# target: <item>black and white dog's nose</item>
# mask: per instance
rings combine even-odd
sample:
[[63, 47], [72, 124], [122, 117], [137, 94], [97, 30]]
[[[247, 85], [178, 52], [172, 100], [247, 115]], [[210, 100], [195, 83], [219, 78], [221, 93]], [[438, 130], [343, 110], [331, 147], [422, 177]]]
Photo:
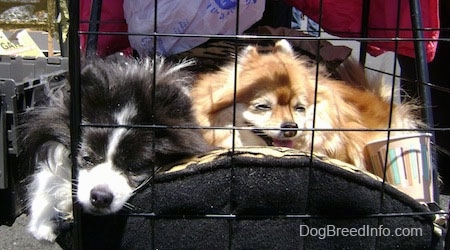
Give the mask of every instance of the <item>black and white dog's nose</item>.
[[90, 200], [92, 205], [97, 208], [106, 208], [110, 206], [113, 200], [114, 196], [108, 188], [104, 187], [96, 187], [91, 190], [90, 195]]
[[[281, 128], [289, 128], [291, 129], [298, 128], [298, 125], [296, 123], [290, 122], [286, 122], [281, 125]], [[296, 135], [297, 133], [297, 131], [295, 130], [287, 130], [282, 132], [285, 137], [292, 137]]]

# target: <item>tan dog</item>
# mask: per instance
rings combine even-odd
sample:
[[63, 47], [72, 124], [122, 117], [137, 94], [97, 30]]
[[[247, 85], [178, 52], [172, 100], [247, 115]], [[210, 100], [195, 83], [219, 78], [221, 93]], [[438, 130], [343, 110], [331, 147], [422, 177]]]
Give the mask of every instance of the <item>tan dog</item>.
[[418, 123], [414, 113], [415, 106], [410, 104], [394, 105], [392, 111], [392, 118], [390, 122], [390, 91], [386, 91], [382, 83], [378, 81], [374, 86], [370, 86], [361, 68], [351, 61], [341, 69], [341, 73], [346, 82], [330, 78], [327, 71], [320, 69], [316, 80], [316, 66], [306, 59], [296, 56], [287, 40], [279, 40], [270, 53], [261, 53], [252, 45], [239, 54], [236, 67], [233, 62], [216, 72], [200, 75], [192, 91], [195, 114], [200, 125], [209, 128], [204, 129], [204, 135], [208, 142], [219, 147], [271, 145], [295, 148], [307, 152], [311, 151], [321, 153], [357, 166], [361, 168], [366, 168], [363, 150], [367, 142], [377, 139], [386, 138], [387, 134], [383, 129], [394, 128], [417, 129]]

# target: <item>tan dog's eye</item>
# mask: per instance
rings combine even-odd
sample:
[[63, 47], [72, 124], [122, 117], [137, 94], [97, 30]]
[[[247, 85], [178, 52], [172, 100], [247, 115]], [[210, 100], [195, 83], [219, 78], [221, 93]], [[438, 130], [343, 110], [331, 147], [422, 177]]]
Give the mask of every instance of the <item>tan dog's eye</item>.
[[258, 104], [254, 106], [256, 107], [255, 108], [258, 110], [264, 111], [268, 111], [271, 110], [271, 106], [268, 104]]
[[295, 111], [298, 112], [305, 112], [305, 110], [306, 110], [304, 106], [298, 105], [297, 104], [294, 108]]

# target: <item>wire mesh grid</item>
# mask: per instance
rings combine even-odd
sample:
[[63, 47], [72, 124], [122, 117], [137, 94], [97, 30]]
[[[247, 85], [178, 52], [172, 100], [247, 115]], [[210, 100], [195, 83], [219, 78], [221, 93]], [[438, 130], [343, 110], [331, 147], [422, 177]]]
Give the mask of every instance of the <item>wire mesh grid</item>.
[[[271, 41], [282, 39], [293, 41], [308, 41], [315, 45], [315, 55], [320, 55], [321, 42], [326, 41], [336, 44], [358, 44], [353, 51], [367, 71], [384, 75], [391, 87], [391, 106], [401, 98], [395, 86], [407, 87], [411, 96], [421, 98], [423, 119], [427, 126], [421, 129], [395, 128], [382, 129], [387, 132], [387, 141], [391, 140], [390, 132], [395, 131], [410, 131], [431, 133], [431, 150], [432, 164], [436, 164], [435, 151], [446, 152], [445, 148], [435, 143], [435, 133], [446, 134], [448, 127], [434, 127], [431, 91], [437, 91], [448, 94], [449, 89], [445, 87], [445, 82], [431, 83], [428, 75], [427, 46], [431, 43], [449, 40], [428, 35], [434, 31], [439, 31], [439, 27], [425, 27], [421, 22], [421, 7], [419, 1], [409, 1], [412, 10], [401, 9], [407, 1], [397, 1], [397, 19], [393, 28], [377, 28], [369, 25], [369, 16], [374, 10], [369, 1], [362, 1], [361, 12], [361, 31], [354, 33], [325, 30], [323, 23], [327, 1], [320, 1], [318, 13], [312, 13], [319, 28], [312, 36], [278, 35], [270, 35], [250, 33], [243, 33], [238, 23], [247, 16], [233, 15], [234, 27], [229, 35], [183, 33], [159, 31], [163, 21], [158, 19], [162, 14], [157, 12], [166, 2], [152, 1], [154, 15], [152, 33], [101, 31], [101, 24], [109, 21], [100, 20], [102, 1], [93, 1], [90, 20], [81, 20], [78, 15], [79, 11], [79, 1], [71, 1], [71, 28], [70, 39], [71, 48], [79, 48], [80, 35], [87, 37], [85, 54], [87, 58], [96, 56], [98, 39], [105, 36], [147, 37], [151, 49], [137, 56], [149, 56], [156, 60], [157, 50], [161, 38], [181, 38], [190, 39], [205, 38], [211, 41], [227, 41], [232, 45], [225, 55], [219, 55], [237, 64], [239, 59], [233, 55], [239, 54], [242, 48], [249, 44], [264, 44]], [[327, 220], [348, 229], [357, 229], [364, 226], [359, 219], [366, 220], [369, 227], [380, 228], [391, 218], [401, 219], [407, 217], [412, 218], [416, 216], [445, 216], [445, 213], [429, 204], [430, 209], [426, 211], [384, 211], [386, 199], [385, 191], [388, 185], [386, 166], [381, 176], [381, 187], [378, 194], [378, 200], [373, 203], [379, 208], [368, 214], [349, 214], [336, 212], [338, 218], [312, 213], [309, 209], [313, 197], [306, 195], [306, 208], [304, 213], [279, 213], [272, 211], [265, 213], [256, 210], [252, 212], [235, 213], [237, 207], [233, 207], [239, 199], [236, 195], [241, 194], [239, 176], [240, 149], [233, 140], [228, 156], [229, 161], [228, 176], [228, 201], [230, 205], [225, 212], [213, 213], [157, 213], [158, 201], [154, 196], [144, 209], [123, 215], [130, 218], [143, 218], [142, 223], [150, 223], [149, 230], [140, 234], [150, 235], [146, 247], [155, 249], [161, 246], [158, 238], [162, 223], [174, 221], [183, 221], [175, 226], [185, 226], [192, 232], [182, 231], [187, 234], [192, 233], [195, 240], [204, 244], [204, 240], [200, 241], [194, 234], [205, 231], [196, 231], [195, 227], [210, 226], [206, 221], [214, 221], [228, 229], [224, 236], [225, 248], [232, 249], [246, 246], [236, 242], [234, 238], [247, 237], [248, 248], [256, 246], [251, 240], [262, 240], [249, 234], [244, 236], [234, 222], [245, 221], [249, 224], [265, 221], [270, 225], [272, 221], [292, 221], [301, 239], [302, 225], [315, 225], [304, 221], [320, 221], [319, 225], [327, 225]], [[79, 74], [71, 74], [72, 120], [72, 157], [75, 164], [82, 128], [91, 126], [82, 122], [83, 111], [80, 106], [81, 95]], [[75, 222], [73, 243], [75, 248], [82, 248], [87, 238], [82, 238], [84, 227], [90, 221], [83, 221], [80, 207], [75, 206]], [[370, 66], [373, 58], [367, 55], [367, 49], [374, 44], [389, 44], [390, 50], [381, 65]], [[83, 52], [76, 49], [70, 49], [70, 72], [80, 72], [80, 59]], [[234, 136], [237, 131], [252, 129], [236, 125], [236, 114], [230, 127], [193, 127], [202, 130], [214, 129], [221, 130], [231, 130]], [[439, 203], [439, 186], [437, 170], [438, 166], [433, 165], [433, 196], [430, 201]], [[179, 126], [171, 127], [160, 123], [147, 126], [137, 125], [138, 129], [193, 129], [188, 126]], [[316, 149], [312, 145], [308, 155], [310, 167], [306, 173], [307, 178], [314, 179], [315, 175], [314, 168], [316, 163], [312, 156]], [[314, 134], [319, 131], [336, 131], [351, 132], [359, 129], [329, 128], [313, 128], [303, 129], [311, 132], [314, 141]], [[412, 64], [404, 63], [410, 59], [397, 52], [405, 44], [410, 44], [411, 53], [417, 60], [412, 59]], [[385, 238], [379, 235], [369, 244], [373, 249], [383, 248]], [[400, 28], [401, 15], [410, 16], [413, 28]], [[274, 7], [275, 1], [266, 1], [265, 16], [281, 10]], [[241, 13], [241, 7], [254, 1], [231, 1], [234, 5], [233, 13]], [[145, 187], [157, 195], [160, 190], [151, 179]], [[308, 249], [312, 246], [319, 247], [325, 245], [302, 242], [297, 248]], [[375, 31], [387, 31], [391, 36], [368, 36]], [[179, 235], [180, 242], [190, 242], [187, 247], [193, 246], [187, 235]], [[336, 237], [332, 237], [339, 247], [350, 246]], [[309, 184], [304, 190], [308, 193], [313, 193], [314, 184]], [[89, 23], [89, 29], [80, 31], [79, 24]], [[407, 74], [405, 68], [409, 66], [415, 69], [415, 74]], [[290, 11], [296, 1], [287, 1]], [[317, 65], [322, 58], [318, 56], [312, 59]], [[233, 113], [236, 113], [236, 94], [235, 92]], [[294, 130], [301, 132], [302, 128], [288, 128], [287, 131]], [[317, 97], [317, 88], [321, 83], [316, 81], [315, 100]], [[198, 221], [193, 226], [184, 221]], [[238, 75], [234, 72], [235, 90]], [[280, 130], [280, 127], [273, 127], [266, 130]], [[405, 31], [410, 32], [408, 36], [400, 36]], [[154, 168], [152, 178], [159, 174]], [[306, 157], [303, 153], [298, 152], [298, 157]], [[361, 129], [365, 131], [375, 131], [378, 129]], [[299, 26], [298, 31], [308, 33]], [[213, 1], [206, 1], [209, 5], [213, 5]], [[319, 71], [317, 66], [316, 75], [317, 80]], [[385, 156], [384, 167], [388, 164]], [[75, 167], [72, 175], [77, 174]], [[408, 86], [414, 86], [412, 92]], [[335, 219], [344, 223], [335, 223]], [[289, 242], [284, 246], [293, 246]], [[400, 250], [403, 245], [396, 245]], [[274, 231], [278, 224], [274, 223]], [[317, 233], [315, 238], [321, 238]], [[73, 204], [77, 204], [76, 197]], [[430, 242], [430, 246], [437, 246]]]

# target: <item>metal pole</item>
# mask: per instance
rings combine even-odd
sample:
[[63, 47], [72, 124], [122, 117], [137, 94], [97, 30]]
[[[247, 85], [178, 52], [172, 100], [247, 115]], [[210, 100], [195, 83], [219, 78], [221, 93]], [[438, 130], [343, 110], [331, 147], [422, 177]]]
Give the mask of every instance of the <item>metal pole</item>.
[[90, 59], [94, 58], [96, 55], [98, 38], [98, 34], [97, 33], [99, 30], [101, 14], [102, 4], [102, 0], [93, 0], [92, 3], [90, 16], [89, 27], [89, 33], [87, 37], [86, 54], [86, 58]]
[[[410, 0], [410, 8], [412, 27], [413, 36], [415, 39], [414, 43], [415, 55], [415, 63], [417, 80], [420, 85], [419, 89], [422, 99], [424, 108], [423, 111], [423, 119], [429, 129], [434, 128], [434, 122], [432, 110], [431, 89], [427, 83], [429, 83], [428, 64], [427, 65], [426, 49], [423, 32], [423, 28], [420, 1], [418, 0]], [[434, 198], [436, 203], [439, 203], [438, 173], [435, 159], [436, 153], [432, 146], [431, 153], [430, 151], [433, 166]], [[435, 142], [434, 132], [432, 130], [432, 135], [431, 142]]]
[[[369, 37], [368, 36], [368, 24], [369, 20], [370, 4], [370, 0], [363, 0], [363, 3], [361, 17], [361, 32], [360, 37], [365, 38]], [[367, 46], [367, 41], [361, 41], [360, 44], [359, 62], [361, 65], [365, 65], [366, 60]]]

